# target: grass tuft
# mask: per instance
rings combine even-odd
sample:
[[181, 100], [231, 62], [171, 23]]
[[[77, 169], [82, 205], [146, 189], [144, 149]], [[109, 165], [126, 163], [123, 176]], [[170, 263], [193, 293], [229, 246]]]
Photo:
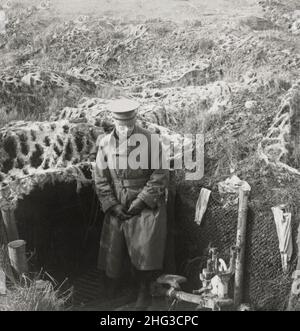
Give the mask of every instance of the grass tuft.
[[58, 287], [51, 282], [42, 280], [38, 276], [32, 280], [27, 277], [23, 276], [21, 284], [17, 284], [10, 288], [6, 296], [2, 298], [2, 302], [0, 297], [0, 311], [59, 311], [66, 310], [72, 296], [72, 289], [61, 291], [62, 285]]

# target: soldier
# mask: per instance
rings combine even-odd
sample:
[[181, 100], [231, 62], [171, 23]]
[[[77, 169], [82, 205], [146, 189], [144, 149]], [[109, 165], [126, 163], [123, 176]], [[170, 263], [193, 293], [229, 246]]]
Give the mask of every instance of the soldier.
[[[134, 101], [126, 99], [120, 99], [111, 102], [110, 107], [116, 126], [112, 133], [106, 135], [100, 139], [95, 171], [95, 187], [105, 216], [100, 243], [98, 265], [100, 269], [105, 270], [107, 276], [112, 279], [119, 279], [124, 273], [125, 260], [128, 256], [139, 282], [139, 289], [136, 304], [136, 309], [146, 309], [151, 303], [150, 284], [155, 278], [157, 274], [163, 267], [167, 230], [166, 199], [166, 192], [169, 174], [167, 170], [162, 169], [161, 162], [162, 153], [160, 147], [158, 153], [151, 152], [151, 133], [136, 124], [136, 116], [139, 105]], [[130, 165], [130, 154], [138, 146], [129, 141], [135, 136], [143, 136], [146, 143], [142, 148], [143, 152], [147, 149], [143, 167], [133, 169]], [[159, 158], [158, 167], [152, 169], [151, 165], [154, 157]], [[125, 169], [120, 167], [120, 160], [125, 160]], [[122, 150], [122, 143], [126, 143], [126, 149]]]

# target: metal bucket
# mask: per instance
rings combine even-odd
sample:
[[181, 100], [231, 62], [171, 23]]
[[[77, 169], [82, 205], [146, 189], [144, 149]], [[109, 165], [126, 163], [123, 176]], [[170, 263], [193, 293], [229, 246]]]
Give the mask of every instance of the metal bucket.
[[26, 242], [23, 240], [17, 240], [10, 242], [8, 245], [8, 253], [12, 268], [20, 275], [21, 275], [28, 272], [28, 266], [26, 256]]

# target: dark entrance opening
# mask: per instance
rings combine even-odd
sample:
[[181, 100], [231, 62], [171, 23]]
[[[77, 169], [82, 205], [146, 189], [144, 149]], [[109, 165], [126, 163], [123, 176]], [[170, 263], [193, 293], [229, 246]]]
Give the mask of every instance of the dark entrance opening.
[[82, 310], [112, 310], [133, 303], [137, 289], [137, 282], [131, 270], [125, 270], [117, 293], [112, 293], [113, 284], [101, 271], [97, 270], [97, 262], [101, 231], [104, 218], [99, 202], [92, 185], [84, 187], [77, 194], [76, 183], [61, 182], [63, 183], [47, 184], [42, 188], [36, 188], [30, 195], [19, 201], [15, 214], [20, 238], [26, 241], [28, 255], [32, 257], [29, 264], [31, 271], [39, 273], [41, 270], [45, 271], [60, 284], [64, 282], [64, 289], [72, 286], [74, 290], [72, 308]]
[[59, 282], [65, 280], [66, 278], [73, 279], [85, 271], [96, 267], [102, 221], [103, 221], [103, 215], [97, 198], [92, 186], [83, 187], [79, 193], [76, 192], [76, 183], [56, 183], [54, 184], [47, 184], [42, 188], [35, 189], [31, 194], [19, 202], [16, 212], [20, 237], [27, 242], [27, 250], [33, 257], [30, 262], [31, 270], [38, 271], [42, 269], [46, 271]]
[[48, 273], [51, 277], [47, 280], [55, 279], [58, 286], [63, 283], [62, 291], [73, 287], [73, 295], [70, 308], [76, 310], [112, 310], [125, 304], [132, 300], [130, 296], [132, 289], [130, 280], [127, 276], [119, 292], [111, 297], [111, 284], [103, 272], [97, 269], [97, 262], [101, 231], [104, 216], [92, 185], [84, 187], [77, 194], [76, 183], [63, 183], [47, 184], [42, 188], [37, 188], [28, 196], [19, 202], [16, 214], [20, 238], [24, 239], [27, 244], [27, 252], [29, 256], [33, 256], [29, 264], [31, 271], [39, 273], [43, 269], [46, 280]]

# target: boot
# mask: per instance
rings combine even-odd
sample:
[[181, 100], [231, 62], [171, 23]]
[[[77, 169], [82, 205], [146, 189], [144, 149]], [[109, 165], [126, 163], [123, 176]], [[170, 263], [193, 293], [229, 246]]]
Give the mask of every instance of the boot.
[[115, 279], [107, 278], [105, 282], [106, 291], [106, 295], [108, 300], [112, 300], [117, 298], [120, 292], [121, 286], [121, 284], [120, 279]]
[[138, 311], [145, 311], [151, 306], [152, 302], [152, 297], [150, 291], [150, 285], [145, 283], [141, 283], [139, 287], [139, 290], [136, 303], [135, 304], [135, 310]]
[[154, 280], [156, 276], [156, 272], [150, 271], [140, 271], [139, 274], [139, 287], [138, 294], [135, 306], [135, 310], [140, 311], [144, 311], [148, 309], [152, 304], [151, 285], [152, 281]]
[[106, 298], [107, 298], [107, 308], [117, 311], [131, 311], [130, 307], [133, 307], [135, 303], [136, 297], [136, 292], [129, 289], [124, 288], [124, 285], [120, 279], [110, 279], [108, 283], [107, 292]]

